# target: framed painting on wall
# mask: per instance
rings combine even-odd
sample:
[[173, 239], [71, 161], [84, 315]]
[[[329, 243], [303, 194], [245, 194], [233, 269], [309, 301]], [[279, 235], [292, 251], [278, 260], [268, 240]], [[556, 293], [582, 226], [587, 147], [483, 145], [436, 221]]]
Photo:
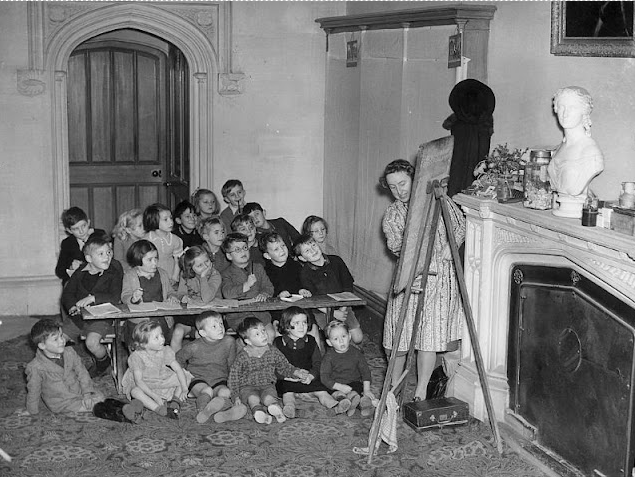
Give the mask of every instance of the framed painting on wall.
[[358, 40], [347, 41], [347, 48], [346, 67], [356, 67], [358, 62], [359, 49], [358, 44]]
[[633, 28], [635, 23], [634, 2], [630, 1], [552, 1], [551, 6], [551, 53], [555, 55], [570, 56], [615, 57], [635, 57], [635, 39], [633, 35]]

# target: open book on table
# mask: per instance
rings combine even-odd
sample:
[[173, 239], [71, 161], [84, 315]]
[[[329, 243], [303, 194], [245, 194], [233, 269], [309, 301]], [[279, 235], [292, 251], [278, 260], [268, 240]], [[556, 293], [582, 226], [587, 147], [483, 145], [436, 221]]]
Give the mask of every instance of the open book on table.
[[326, 295], [336, 300], [337, 301], [342, 301], [357, 300], [359, 299], [354, 293], [350, 292], [339, 292], [341, 293], [336, 293], [328, 294]]
[[89, 306], [84, 309], [93, 316], [103, 316], [116, 313], [120, 313], [122, 311], [112, 304], [108, 302], [109, 303], [104, 303], [99, 305], [95, 305]]
[[128, 304], [129, 312], [148, 312], [162, 310], [181, 310], [182, 308], [179, 303], [152, 301], [154, 302], [144, 302], [137, 304]]

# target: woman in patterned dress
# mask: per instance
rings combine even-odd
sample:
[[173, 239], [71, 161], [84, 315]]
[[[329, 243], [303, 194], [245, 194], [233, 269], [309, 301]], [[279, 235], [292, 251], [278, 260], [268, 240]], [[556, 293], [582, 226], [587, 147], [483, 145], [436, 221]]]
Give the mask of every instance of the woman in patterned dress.
[[[414, 400], [425, 400], [428, 382], [436, 363], [436, 353], [448, 351], [448, 343], [460, 339], [463, 311], [461, 300], [443, 218], [441, 217], [434, 240], [433, 253], [426, 288], [425, 300], [419, 324], [415, 334], [414, 346], [417, 353], [417, 384], [414, 395]], [[395, 200], [387, 209], [383, 218], [382, 227], [390, 251], [398, 257], [401, 250], [415, 168], [410, 162], [401, 159], [388, 163], [380, 180], [381, 185], [390, 190]], [[421, 276], [417, 276], [413, 284], [413, 291], [409, 301], [403, 329], [398, 347], [394, 370], [392, 376], [392, 382], [396, 383], [405, 366], [406, 356], [411, 340], [418, 299], [417, 289], [421, 288]], [[400, 311], [404, 300], [405, 290], [395, 295], [390, 289], [384, 328], [383, 345], [388, 356], [392, 353]], [[452, 200], [448, 201], [454, 235], [459, 245], [463, 242], [465, 235], [465, 220], [460, 210]]]

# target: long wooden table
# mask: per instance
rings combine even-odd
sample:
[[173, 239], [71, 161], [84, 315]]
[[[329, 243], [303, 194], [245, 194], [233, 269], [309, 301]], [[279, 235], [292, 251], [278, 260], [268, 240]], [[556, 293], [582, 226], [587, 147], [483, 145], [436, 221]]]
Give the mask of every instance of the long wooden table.
[[337, 300], [327, 295], [318, 295], [308, 298], [304, 298], [293, 302], [283, 301], [276, 297], [260, 302], [252, 302], [242, 303], [238, 301], [238, 307], [222, 307], [188, 308], [182, 305], [180, 309], [166, 310], [158, 310], [146, 312], [131, 312], [126, 304], [115, 305], [121, 312], [98, 316], [93, 316], [86, 309], [82, 309], [82, 316], [84, 320], [115, 320], [115, 332], [111, 352], [113, 377], [118, 394], [122, 394], [122, 378], [127, 366], [127, 357], [128, 353], [123, 342], [123, 329], [121, 321], [131, 318], [136, 318], [195, 315], [211, 310], [224, 314], [243, 312], [257, 312], [283, 310], [291, 306], [297, 306], [308, 309], [327, 308], [327, 320], [331, 320], [333, 309], [345, 306], [361, 306], [366, 305], [366, 300], [358, 297], [348, 300]]

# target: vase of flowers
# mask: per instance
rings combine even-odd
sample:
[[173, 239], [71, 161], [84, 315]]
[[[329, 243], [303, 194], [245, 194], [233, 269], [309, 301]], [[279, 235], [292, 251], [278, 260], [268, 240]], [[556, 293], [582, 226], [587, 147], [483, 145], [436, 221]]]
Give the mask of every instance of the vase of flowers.
[[[509, 194], [506, 199], [511, 198], [511, 189], [517, 188], [522, 191], [522, 178], [520, 177], [526, 163], [525, 155], [528, 149], [510, 149], [507, 143], [497, 145], [485, 159], [478, 163], [474, 171], [476, 178], [473, 185], [478, 189], [482, 190], [486, 190], [491, 187], [501, 190], [506, 189]], [[519, 187], [515, 186], [519, 183]]]

